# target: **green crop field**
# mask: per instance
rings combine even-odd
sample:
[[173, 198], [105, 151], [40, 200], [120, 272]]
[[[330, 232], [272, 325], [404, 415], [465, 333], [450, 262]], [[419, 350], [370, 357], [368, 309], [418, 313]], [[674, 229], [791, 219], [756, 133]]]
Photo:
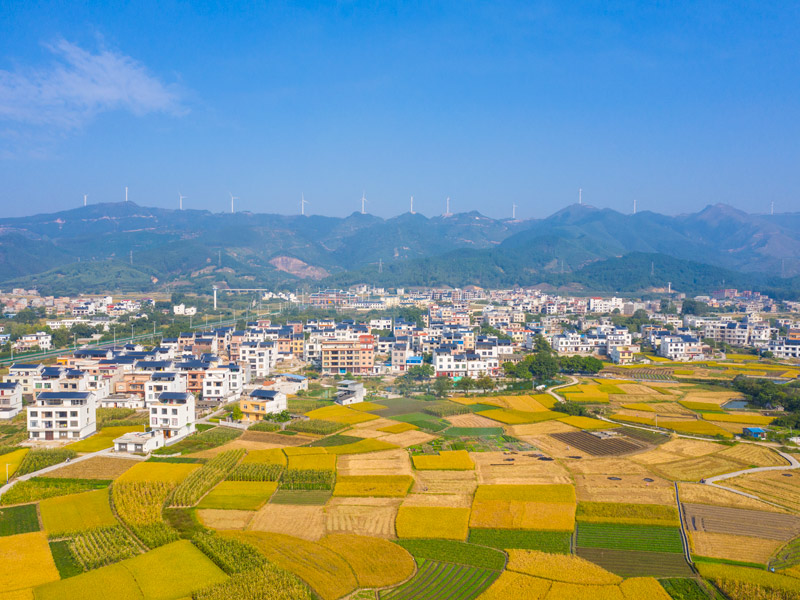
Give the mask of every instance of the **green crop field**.
[[381, 600], [430, 600], [442, 598], [447, 598], [451, 600], [470, 600], [479, 596], [498, 576], [500, 572], [491, 570], [421, 559], [417, 573], [411, 580], [397, 588], [379, 593]]
[[501, 436], [503, 435], [503, 431], [502, 427], [479, 427], [475, 428], [463, 427], [451, 427], [443, 432], [443, 435], [450, 437], [482, 437]]
[[437, 539], [412, 539], [408, 540], [398, 540], [396, 543], [404, 548], [417, 559], [425, 559], [493, 570], [501, 570], [505, 568], [506, 558], [504, 553], [494, 549], [460, 541]]
[[695, 575], [682, 554], [665, 552], [654, 552], [606, 549], [602, 548], [585, 548], [577, 547], [576, 554], [580, 557], [595, 563], [609, 571], [623, 577], [640, 577], [644, 576], [663, 577], [691, 577]]
[[270, 500], [270, 504], [316, 505], [325, 505], [332, 495], [332, 490], [294, 490], [280, 489], [273, 494]]
[[722, 596], [715, 591], [710, 584], [694, 578], [671, 578], [659, 580], [662, 586], [673, 599], [678, 600], [724, 600]]
[[257, 510], [267, 501], [277, 488], [277, 482], [229, 481], [223, 481], [208, 493], [198, 504], [198, 508], [221, 509]]
[[64, 579], [83, 573], [83, 569], [69, 549], [69, 540], [49, 541], [50, 550], [55, 564], [61, 578]]
[[582, 548], [597, 548], [672, 553], [683, 553], [683, 547], [679, 527], [628, 525], [612, 523], [602, 523], [580, 522], [577, 527], [577, 547]]
[[36, 504], [27, 504], [25, 505], [9, 507], [0, 509], [0, 536], [6, 536], [39, 531], [40, 529]]
[[519, 549], [538, 550], [542, 552], [568, 554], [570, 553], [570, 541], [571, 533], [567, 532], [519, 530], [474, 528], [470, 530], [468, 542], [500, 549]]
[[412, 424], [423, 430], [431, 432], [438, 432], [450, 426], [449, 422], [434, 416], [420, 412], [414, 412], [392, 416], [393, 420]]
[[107, 488], [111, 481], [106, 480], [34, 477], [28, 480], [19, 482], [0, 498], [0, 504], [7, 505], [25, 503], [43, 499], [74, 494], [86, 491]]

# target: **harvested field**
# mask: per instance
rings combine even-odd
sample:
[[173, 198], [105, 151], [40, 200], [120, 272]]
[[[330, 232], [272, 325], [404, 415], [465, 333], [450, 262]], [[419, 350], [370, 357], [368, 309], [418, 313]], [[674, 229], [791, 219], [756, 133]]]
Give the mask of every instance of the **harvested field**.
[[391, 434], [402, 433], [408, 431], [418, 429], [415, 425], [408, 423], [401, 423], [399, 422], [392, 425], [388, 425], [384, 427], [379, 427], [377, 431]]
[[305, 413], [307, 416], [313, 419], [321, 419], [351, 425], [377, 419], [378, 417], [369, 413], [353, 410], [347, 407], [338, 405], [331, 405]]
[[682, 554], [676, 553], [619, 550], [598, 548], [577, 548], [578, 556], [603, 567], [611, 572], [624, 577], [640, 577], [644, 576], [663, 577], [693, 577], [694, 574]]
[[391, 539], [395, 538], [395, 521], [401, 500], [392, 498], [332, 498], [324, 510], [326, 531], [330, 533], [349, 533]]
[[[659, 477], [648, 476], [655, 481], [647, 482], [639, 475], [631, 475], [625, 471], [619, 473], [580, 475], [574, 475], [577, 496], [580, 501], [605, 502], [619, 502], [675, 505], [675, 500], [674, 488], [672, 482]], [[613, 480], [608, 477], [617, 477]]]
[[674, 481], [698, 481], [706, 477], [737, 471], [742, 469], [741, 463], [728, 460], [717, 455], [713, 455], [681, 460], [652, 466], [653, 471], [658, 473], [665, 477]]
[[402, 506], [437, 507], [471, 508], [472, 502], [472, 494], [445, 494], [423, 493], [411, 493], [402, 502]]
[[496, 421], [481, 416], [474, 413], [470, 413], [466, 414], [445, 417], [446, 420], [456, 427], [483, 428], [486, 427], [496, 427], [497, 425]]
[[205, 526], [213, 529], [222, 530], [230, 529], [233, 530], [241, 530], [246, 529], [252, 519], [256, 515], [256, 511], [236, 510], [198, 509], [196, 514], [200, 522]]
[[712, 505], [725, 507], [740, 508], [772, 512], [786, 512], [786, 510], [733, 492], [709, 485], [690, 483], [679, 483], [680, 501], [687, 503]]
[[379, 588], [399, 584], [413, 575], [416, 567], [413, 557], [401, 546], [377, 538], [343, 534], [334, 534], [322, 539], [320, 545], [326, 547], [344, 558], [354, 572], [359, 586], [363, 588]]
[[713, 454], [728, 447], [717, 443], [698, 440], [694, 440], [682, 438], [673, 438], [668, 441], [655, 450], [643, 454], [638, 456], [637, 459], [643, 458], [642, 462], [654, 463], [663, 462], [671, 462], [680, 458], [693, 458]]
[[585, 457], [579, 460], [569, 459], [564, 461], [568, 470], [573, 473], [588, 474], [608, 474], [615, 475], [620, 473], [624, 473], [632, 476], [637, 475], [643, 477], [652, 477], [653, 473], [645, 467], [633, 461], [627, 457], [619, 457], [597, 458]]
[[774, 552], [783, 545], [781, 541], [745, 536], [694, 531], [690, 533], [690, 545], [693, 555], [752, 563], [767, 564]]
[[715, 392], [703, 390], [701, 391], [689, 391], [683, 399], [684, 402], [693, 402], [706, 403], [718, 405], [724, 404], [731, 400], [738, 400], [743, 399], [742, 395], [736, 392]]
[[260, 464], [270, 464], [286, 466], [287, 464], [287, 457], [282, 449], [268, 449], [264, 450], [252, 450], [248, 452], [241, 462], [243, 464], [251, 463]]
[[795, 511], [800, 511], [800, 471], [768, 471], [743, 475], [724, 481], [724, 486], [738, 489], [757, 496], [767, 501], [775, 503]]
[[[475, 464], [479, 484], [567, 484], [572, 483], [569, 474], [563, 466], [555, 461], [541, 461], [536, 457], [519, 454], [508, 456], [501, 452], [484, 452], [470, 454]], [[513, 457], [513, 461], [505, 460]]]
[[271, 533], [243, 532], [229, 532], [225, 535], [253, 545], [272, 563], [300, 577], [313, 588], [316, 593], [324, 600], [335, 600], [355, 590], [358, 585], [355, 575], [347, 562], [343, 557], [322, 545], [288, 536]]
[[479, 414], [486, 417], [507, 425], [514, 425], [534, 423], [560, 418], [564, 414], [552, 411], [536, 412], [527, 412], [504, 409], [493, 409], [491, 410], [479, 411]]
[[640, 451], [648, 446], [640, 441], [628, 438], [624, 436], [614, 436], [606, 439], [602, 439], [590, 433], [581, 431], [572, 433], [561, 433], [549, 434], [554, 438], [559, 441], [595, 456], [608, 456], [621, 455]]
[[103, 456], [95, 456], [77, 463], [71, 463], [46, 474], [48, 478], [65, 478], [88, 479], [111, 480], [115, 479], [137, 464], [142, 461]]
[[359, 475], [412, 475], [411, 462], [407, 451], [401, 449], [376, 452], [362, 455], [344, 455], [338, 457], [337, 471], [340, 476]]
[[555, 433], [577, 432], [577, 429], [557, 420], [552, 420], [539, 423], [516, 425], [508, 427], [507, 430], [509, 434], [522, 439], [526, 436], [532, 437]]
[[269, 503], [262, 507], [251, 520], [248, 527], [248, 531], [259, 531], [289, 535], [308, 540], [318, 540], [326, 534], [324, 508], [320, 506], [311, 506]]
[[690, 504], [683, 502], [682, 507], [687, 530], [692, 531], [738, 535], [744, 535], [766, 539], [787, 541], [800, 535], [800, 517], [793, 515], [735, 508], [713, 506], [698, 504]]
[[421, 431], [415, 430], [396, 434], [392, 434], [379, 438], [382, 440], [403, 448], [420, 444], [424, 444], [431, 441], [437, 437], [437, 436]]
[[582, 430], [600, 430], [613, 428], [617, 426], [601, 420], [583, 416], [569, 416], [558, 420], [567, 424]]
[[398, 538], [413, 538], [466, 540], [468, 533], [468, 525], [470, 517], [470, 510], [465, 508], [433, 507], [405, 507], [401, 506], [398, 510], [396, 522], [396, 530]]
[[679, 516], [677, 508], [673, 506], [650, 504], [612, 503], [581, 502], [578, 506], [576, 517], [579, 522], [606, 523], [619, 523], [633, 525], [663, 525], [676, 527], [680, 526]]
[[471, 497], [477, 486], [477, 481], [475, 472], [471, 471], [420, 471], [415, 474], [415, 482], [412, 488], [412, 493], [447, 494], [465, 494]]
[[747, 443], [740, 443], [735, 446], [729, 447], [716, 455], [738, 461], [745, 465], [765, 466], [780, 466], [787, 465], [787, 461], [777, 453], [770, 449], [759, 445]]

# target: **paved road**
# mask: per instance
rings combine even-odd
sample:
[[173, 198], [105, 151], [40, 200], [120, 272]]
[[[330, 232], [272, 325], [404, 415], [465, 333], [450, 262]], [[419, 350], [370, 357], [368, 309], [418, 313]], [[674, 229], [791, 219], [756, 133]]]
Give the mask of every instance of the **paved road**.
[[[27, 480], [34, 477], [41, 476], [64, 466], [68, 463], [62, 462], [55, 465], [50, 466], [31, 473], [20, 476], [0, 487], [0, 497], [18, 482]], [[76, 458], [71, 459], [69, 464], [81, 462], [95, 456], [103, 455], [112, 452], [113, 448], [106, 449], [91, 453], [85, 454]]]
[[547, 393], [555, 398], [559, 402], [565, 401], [565, 398], [555, 393], [555, 390], [571, 386], [577, 384], [578, 382], [577, 378], [570, 376], [570, 381], [566, 383], [558, 385], [546, 390], [546, 394]]

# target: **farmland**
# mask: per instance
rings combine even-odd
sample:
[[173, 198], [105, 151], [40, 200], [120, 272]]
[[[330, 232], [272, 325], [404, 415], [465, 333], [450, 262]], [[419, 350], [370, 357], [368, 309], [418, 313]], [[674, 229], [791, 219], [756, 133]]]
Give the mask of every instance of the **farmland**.
[[334, 491], [334, 496], [392, 497], [402, 497], [407, 494], [413, 482], [413, 478], [406, 475], [382, 475], [370, 476], [353, 475], [338, 477]]
[[580, 522], [577, 529], [577, 547], [582, 548], [600, 548], [625, 550], [682, 553], [684, 548], [678, 527], [629, 525], [610, 523], [602, 523]]
[[7, 592], [29, 588], [59, 579], [59, 575], [52, 557], [46, 536], [42, 531], [0, 537], [0, 564], [5, 566], [0, 571], [0, 590]]
[[116, 520], [110, 509], [108, 490], [103, 489], [71, 495], [52, 498], [41, 501], [40, 506], [41, 517], [45, 531], [50, 535], [68, 532], [73, 532], [116, 524]]
[[687, 528], [691, 531], [695, 531], [747, 536], [786, 541], [800, 534], [800, 517], [792, 515], [751, 510], [746, 509], [683, 503], [682, 507]]
[[96, 479], [103, 480], [112, 480], [117, 478], [140, 461], [104, 456], [94, 456], [90, 458], [76, 463], [70, 463], [46, 474], [50, 478]]
[[399, 538], [436, 538], [458, 540], [462, 541], [466, 540], [468, 533], [468, 525], [470, 517], [470, 510], [466, 508], [434, 507], [415, 507], [401, 506], [398, 511], [396, 523], [397, 534]]
[[586, 432], [575, 432], [571, 433], [554, 433], [549, 435], [559, 441], [583, 451], [593, 456], [609, 456], [622, 455], [640, 450], [646, 447], [644, 443], [622, 436], [616, 436], [608, 438], [601, 438]]
[[0, 537], [39, 531], [40, 530], [39, 519], [35, 503], [10, 507], [0, 508]]
[[86, 571], [102, 567], [135, 556], [141, 552], [139, 545], [121, 526], [116, 525], [109, 527], [101, 527], [81, 532], [70, 536], [67, 542], [68, 548], [78, 564]]
[[78, 493], [86, 491], [106, 488], [110, 482], [103, 480], [88, 480], [35, 477], [18, 483], [0, 498], [0, 504], [15, 504]]
[[201, 508], [252, 510], [256, 510], [262, 506], [278, 488], [278, 482], [244, 481], [224, 481], [220, 483], [205, 496], [197, 506]]
[[445, 596], [457, 600], [470, 600], [479, 596], [494, 580], [500, 572], [483, 569], [421, 559], [417, 573], [409, 582], [393, 590], [380, 592], [380, 600], [431, 600]]
[[105, 427], [93, 435], [83, 440], [69, 444], [67, 448], [77, 452], [94, 452], [113, 447], [113, 440], [128, 432], [141, 430], [141, 426], [134, 425], [132, 426], [123, 426]]
[[444, 451], [434, 455], [418, 455], [412, 457], [414, 467], [419, 470], [471, 470], [475, 468], [475, 464], [465, 450], [455, 450], [453, 451]]
[[570, 552], [570, 532], [521, 530], [471, 528], [469, 534], [468, 541], [479, 545], [502, 549], [521, 549], [536, 550], [549, 553], [561, 553], [566, 554]]

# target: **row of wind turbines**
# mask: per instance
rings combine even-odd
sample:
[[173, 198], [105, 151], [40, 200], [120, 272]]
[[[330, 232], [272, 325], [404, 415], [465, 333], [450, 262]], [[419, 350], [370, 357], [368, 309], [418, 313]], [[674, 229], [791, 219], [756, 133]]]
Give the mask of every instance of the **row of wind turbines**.
[[[306, 201], [303, 194], [301, 194], [300, 209], [301, 216], [306, 216], [305, 207], [310, 203]], [[367, 214], [366, 207], [368, 201], [364, 191], [361, 198], [361, 214]], [[445, 211], [441, 216], [448, 217], [452, 216], [450, 208], [450, 197], [446, 197], [446, 202]], [[235, 213], [235, 208], [234, 201], [241, 199], [229, 192], [231, 213]], [[179, 210], [183, 210], [183, 200], [189, 198], [179, 191]], [[414, 196], [410, 196], [410, 213], [415, 215], [414, 204]], [[516, 221], [516, 210], [518, 206], [515, 202], [512, 206], [512, 219]], [[88, 198], [88, 194], [83, 194], [83, 207], [87, 206]], [[633, 214], [637, 214], [637, 200], [633, 199]], [[579, 193], [578, 204], [582, 206], [582, 188], [579, 188]], [[129, 188], [125, 186], [125, 202], [128, 202], [128, 192]], [[774, 202], [772, 202], [770, 208], [770, 214], [774, 216]]]

